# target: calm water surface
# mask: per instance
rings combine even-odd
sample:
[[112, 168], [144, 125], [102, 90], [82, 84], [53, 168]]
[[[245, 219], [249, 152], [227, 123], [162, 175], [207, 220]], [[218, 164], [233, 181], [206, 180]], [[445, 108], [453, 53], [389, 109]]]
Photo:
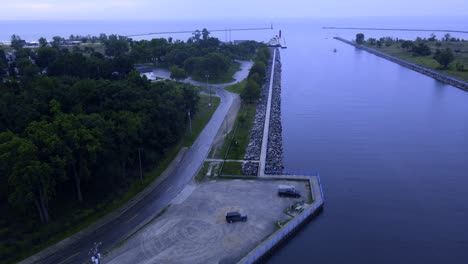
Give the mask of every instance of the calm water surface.
[[[268, 261], [272, 263], [468, 263], [468, 93], [447, 85], [332, 39], [336, 35], [352, 39], [357, 31], [324, 31], [321, 26], [359, 26], [455, 29], [463, 29], [468, 23], [467, 19], [373, 19], [300, 20], [276, 22], [274, 26], [282, 28], [289, 48], [281, 51], [283, 67], [282, 103], [284, 152], [286, 169], [293, 170], [320, 171], [326, 198], [325, 210], [319, 217], [304, 228]], [[207, 22], [190, 22], [16, 22], [0, 22], [0, 40], [8, 40], [12, 33], [16, 33], [28, 40], [57, 35], [110, 33], [127, 34], [200, 28], [216, 28], [269, 26], [269, 21], [215, 21]], [[427, 37], [431, 33], [363, 31], [368, 36], [388, 36], [404, 38]], [[265, 41], [271, 37], [272, 31], [234, 32], [231, 39], [253, 39]], [[230, 36], [218, 32], [214, 35], [224, 40]], [[174, 36], [186, 40], [188, 34]]]
[[[282, 52], [283, 74], [282, 107], [285, 168], [291, 170], [320, 170], [326, 200], [324, 213], [308, 225], [270, 259], [271, 263], [468, 263], [468, 93], [395, 64], [332, 39], [336, 34], [351, 38], [358, 32], [342, 31], [325, 31], [310, 24], [307, 30], [304, 24], [288, 26], [288, 50]], [[404, 37], [427, 36], [431, 33], [363, 32], [367, 35]]]

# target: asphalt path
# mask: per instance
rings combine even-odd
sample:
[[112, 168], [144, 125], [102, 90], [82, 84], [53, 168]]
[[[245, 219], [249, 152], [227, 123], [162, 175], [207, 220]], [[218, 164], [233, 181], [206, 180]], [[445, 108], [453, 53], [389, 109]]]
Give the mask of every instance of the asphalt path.
[[[99, 228], [92, 234], [85, 236], [65, 247], [61, 250], [42, 259], [35, 263], [55, 263], [59, 264], [70, 263], [89, 263], [90, 259], [88, 253], [95, 242], [103, 242], [99, 252], [104, 253], [121, 241], [125, 240], [128, 236], [134, 232], [140, 227], [147, 223], [166, 207], [191, 180], [198, 171], [207, 156], [214, 139], [226, 116], [233, 102], [235, 95], [224, 90], [228, 84], [219, 84], [215, 85], [210, 85], [211, 89], [216, 92], [220, 99], [220, 104], [210, 120], [193, 145], [189, 148], [177, 167], [171, 175], [143, 199], [117, 218], [111, 221], [107, 224]], [[251, 63], [242, 63], [242, 70], [235, 74], [234, 78], [239, 81], [246, 77], [248, 70], [251, 66]], [[205, 84], [190, 80], [186, 82], [189, 82], [196, 85], [204, 86]], [[105, 258], [104, 256], [101, 263], [105, 263]]]

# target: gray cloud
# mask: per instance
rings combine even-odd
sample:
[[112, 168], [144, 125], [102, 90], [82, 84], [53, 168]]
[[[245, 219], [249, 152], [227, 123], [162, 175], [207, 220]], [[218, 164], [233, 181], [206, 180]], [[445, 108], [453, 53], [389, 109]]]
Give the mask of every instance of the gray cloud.
[[2, 6], [2, 19], [12, 20], [17, 19], [68, 19], [72, 20], [121, 19], [206, 19], [229, 18], [270, 18], [293, 17], [326, 17], [355, 16], [435, 16], [468, 15], [468, 0], [450, 0], [446, 1], [434, 0], [395, 0], [391, 1], [357, 0], [352, 1], [344, 0], [255, 0], [238, 0], [234, 1], [212, 0], [82, 0], [43, 0], [39, 1], [31, 0], [0, 0], [0, 6]]

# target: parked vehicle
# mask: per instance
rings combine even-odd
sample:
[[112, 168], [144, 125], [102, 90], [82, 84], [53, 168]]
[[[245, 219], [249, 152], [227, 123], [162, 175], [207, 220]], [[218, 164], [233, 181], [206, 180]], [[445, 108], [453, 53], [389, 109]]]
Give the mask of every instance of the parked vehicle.
[[229, 223], [240, 221], [244, 221], [243, 222], [247, 221], [247, 215], [240, 214], [239, 212], [228, 212], [226, 215], [226, 221]]
[[281, 197], [292, 197], [297, 198], [301, 197], [301, 194], [296, 190], [292, 188], [279, 188], [278, 191], [278, 195]]

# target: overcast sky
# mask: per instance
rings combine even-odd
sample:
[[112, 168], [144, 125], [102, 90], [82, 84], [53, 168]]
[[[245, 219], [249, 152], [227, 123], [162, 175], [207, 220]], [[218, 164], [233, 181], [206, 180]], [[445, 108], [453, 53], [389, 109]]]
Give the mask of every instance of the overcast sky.
[[253, 18], [321, 17], [364, 16], [468, 16], [468, 0], [390, 0], [384, 1], [376, 0], [245, 0], [114, 0], [0, 0], [1, 13], [0, 20], [20, 20], [24, 19], [33, 20], [49, 20], [58, 19], [77, 20], [124, 19], [128, 20], [151, 19], [188, 19]]

